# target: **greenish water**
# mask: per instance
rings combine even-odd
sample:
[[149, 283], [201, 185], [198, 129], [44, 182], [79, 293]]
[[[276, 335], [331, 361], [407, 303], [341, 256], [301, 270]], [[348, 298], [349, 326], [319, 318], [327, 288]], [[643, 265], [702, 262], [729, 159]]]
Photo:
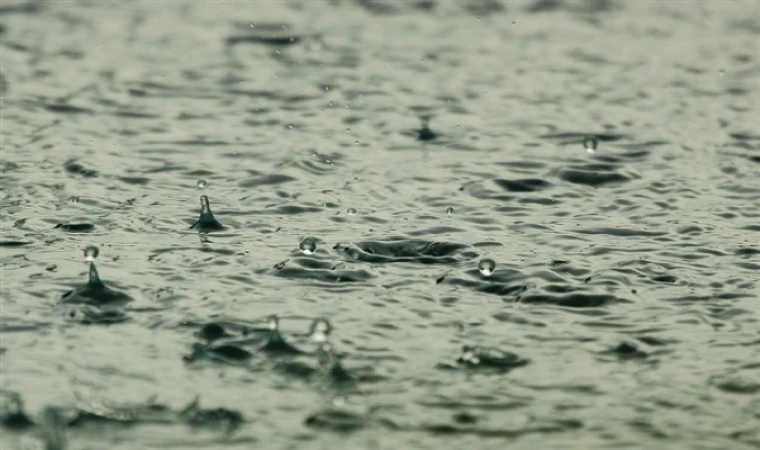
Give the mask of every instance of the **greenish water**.
[[[502, 449], [752, 449], [760, 447], [760, 224], [760, 135], [757, 128], [760, 93], [760, 4], [753, 1], [354, 1], [107, 2], [79, 1], [6, 2], [1, 5], [0, 242], [0, 448], [5, 449]], [[90, 282], [83, 252], [88, 245], [100, 249], [94, 262], [103, 285]], [[198, 214], [203, 194], [222, 229]]]

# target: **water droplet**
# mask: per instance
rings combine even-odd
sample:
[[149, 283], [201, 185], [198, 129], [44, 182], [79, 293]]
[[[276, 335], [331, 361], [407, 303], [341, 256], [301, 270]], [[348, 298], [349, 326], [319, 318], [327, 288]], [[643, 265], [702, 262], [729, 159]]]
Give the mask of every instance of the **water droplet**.
[[452, 215], [454, 211], [453, 207], [448, 207], [446, 211], [447, 215], [451, 216]]
[[301, 252], [306, 255], [311, 255], [316, 251], [317, 245], [316, 240], [310, 237], [306, 237], [300, 242], [299, 247]]
[[210, 214], [211, 210], [210, 209], [210, 205], [208, 196], [204, 195], [200, 197], [201, 211], [201, 215], [208, 214]]
[[357, 139], [354, 144], [358, 146], [359, 144], [360, 146], [360, 143]]
[[207, 186], [207, 182], [204, 180], [198, 180], [196, 185], [199, 189], [203, 189]]
[[352, 216], [357, 214], [357, 210], [354, 208], [348, 208], [346, 212], [347, 214]]
[[325, 85], [324, 88], [325, 91], [329, 91], [330, 90], [329, 86]]
[[99, 255], [99, 251], [98, 247], [94, 246], [89, 246], [84, 249], [84, 253], [85, 259], [86, 261], [91, 262], [95, 260], [98, 256]]
[[593, 153], [596, 151], [598, 143], [596, 138], [592, 136], [586, 136], [583, 141], [583, 145], [585, 149], [586, 149], [588, 153]]
[[277, 315], [272, 315], [268, 317], [267, 322], [267, 327], [272, 331], [277, 331], [279, 327], [279, 319]]
[[490, 276], [494, 273], [496, 264], [492, 259], [484, 259], [479, 262], [478, 269], [480, 273], [484, 276]]
[[312, 324], [310, 328], [310, 338], [314, 341], [320, 343], [328, 342], [327, 341], [332, 330], [331, 324], [325, 319], [320, 318], [315, 320]]
[[346, 128], [346, 133], [349, 134], [351, 133], [351, 128]]

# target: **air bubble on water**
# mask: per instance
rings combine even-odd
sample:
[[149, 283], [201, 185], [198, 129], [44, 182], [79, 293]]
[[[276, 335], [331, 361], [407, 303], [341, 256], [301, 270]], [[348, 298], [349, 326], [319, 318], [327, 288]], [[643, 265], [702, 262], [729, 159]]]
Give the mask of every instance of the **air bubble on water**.
[[277, 315], [272, 315], [268, 317], [267, 322], [267, 327], [272, 331], [278, 331], [279, 327], [279, 319]]
[[360, 143], [357, 139], [354, 144], [358, 146], [359, 144], [360, 146]]
[[98, 247], [94, 246], [89, 246], [84, 249], [84, 253], [85, 259], [86, 261], [91, 262], [95, 260], [98, 256], [99, 255], [99, 251]]
[[596, 138], [592, 136], [586, 136], [583, 141], [583, 145], [587, 152], [589, 153], [593, 153], [596, 151], [598, 143]]
[[316, 250], [317, 246], [316, 240], [310, 237], [306, 237], [300, 242], [299, 247], [300, 251], [305, 255], [309, 255], [313, 254]]
[[310, 328], [310, 338], [314, 341], [318, 343], [323, 343], [327, 342], [330, 334], [332, 330], [331, 324], [325, 319], [320, 318], [315, 320], [312, 324]]
[[348, 216], [349, 215], [353, 215], [352, 216], [357, 214], [357, 210], [354, 208], [348, 208], [346, 212]]
[[204, 180], [198, 180], [196, 184], [199, 189], [203, 189], [206, 188], [207, 184], [208, 183]]
[[496, 264], [492, 259], [484, 259], [479, 262], [478, 269], [480, 273], [484, 276], [490, 276], [494, 273]]
[[452, 215], [454, 211], [453, 207], [448, 207], [446, 211], [446, 214], [450, 216]]

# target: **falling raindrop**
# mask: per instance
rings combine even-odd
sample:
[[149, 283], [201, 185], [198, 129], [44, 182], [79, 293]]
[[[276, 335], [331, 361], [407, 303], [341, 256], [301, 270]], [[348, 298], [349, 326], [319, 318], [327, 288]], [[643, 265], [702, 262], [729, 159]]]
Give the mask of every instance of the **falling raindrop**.
[[98, 256], [99, 255], [99, 251], [98, 247], [94, 246], [89, 246], [84, 249], [84, 253], [85, 259], [86, 261], [91, 262], [95, 260]]
[[448, 207], [446, 211], [446, 213], [449, 217], [450, 216], [452, 215], [454, 211], [453, 207]]
[[331, 324], [325, 319], [317, 319], [312, 323], [310, 331], [310, 338], [314, 341], [318, 343], [323, 343], [327, 341], [332, 330]]
[[583, 145], [587, 152], [589, 153], [593, 153], [596, 151], [598, 143], [596, 138], [592, 136], [586, 136], [583, 141]]
[[267, 322], [267, 327], [272, 331], [278, 331], [279, 327], [279, 319], [277, 315], [272, 315], [268, 317]]
[[316, 240], [310, 237], [306, 237], [300, 242], [299, 247], [300, 251], [305, 255], [309, 255], [313, 254], [316, 250], [317, 246]]
[[479, 262], [478, 269], [481, 274], [486, 277], [490, 276], [494, 273], [495, 269], [495, 262], [491, 259], [484, 259]]
[[198, 180], [196, 184], [199, 189], [202, 189], [206, 188], [208, 183], [207, 184], [206, 180]]

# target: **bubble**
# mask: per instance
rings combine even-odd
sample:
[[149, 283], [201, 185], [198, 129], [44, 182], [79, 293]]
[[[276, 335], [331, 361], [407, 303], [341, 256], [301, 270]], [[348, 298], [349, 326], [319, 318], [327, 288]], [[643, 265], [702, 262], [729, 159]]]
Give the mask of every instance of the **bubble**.
[[325, 319], [320, 318], [315, 320], [312, 324], [310, 330], [310, 338], [314, 341], [319, 343], [323, 343], [327, 341], [332, 330], [331, 324]]
[[351, 133], [351, 128], [349, 127], [350, 128], [346, 128], [346, 133], [349, 134]]
[[346, 212], [347, 214], [352, 216], [357, 214], [357, 210], [354, 208], [348, 208]]
[[94, 246], [89, 246], [84, 249], [84, 254], [86, 261], [91, 262], [95, 260], [98, 256], [99, 255], [99, 251], [98, 247]]
[[199, 180], [198, 180], [196, 184], [199, 189], [203, 189], [207, 187], [207, 183], [206, 180], [201, 180], [203, 179]]
[[446, 211], [446, 214], [450, 216], [452, 215], [454, 211], [453, 207], [448, 207]]
[[588, 153], [593, 153], [596, 151], [598, 143], [596, 138], [592, 136], [586, 136], [583, 141], [583, 145], [585, 149], [586, 149]]
[[305, 255], [309, 255], [313, 254], [316, 250], [317, 246], [316, 240], [310, 237], [306, 237], [300, 242], [299, 247], [300, 251]]
[[479, 262], [478, 269], [480, 273], [484, 276], [490, 276], [494, 273], [496, 264], [492, 259], [484, 259]]

